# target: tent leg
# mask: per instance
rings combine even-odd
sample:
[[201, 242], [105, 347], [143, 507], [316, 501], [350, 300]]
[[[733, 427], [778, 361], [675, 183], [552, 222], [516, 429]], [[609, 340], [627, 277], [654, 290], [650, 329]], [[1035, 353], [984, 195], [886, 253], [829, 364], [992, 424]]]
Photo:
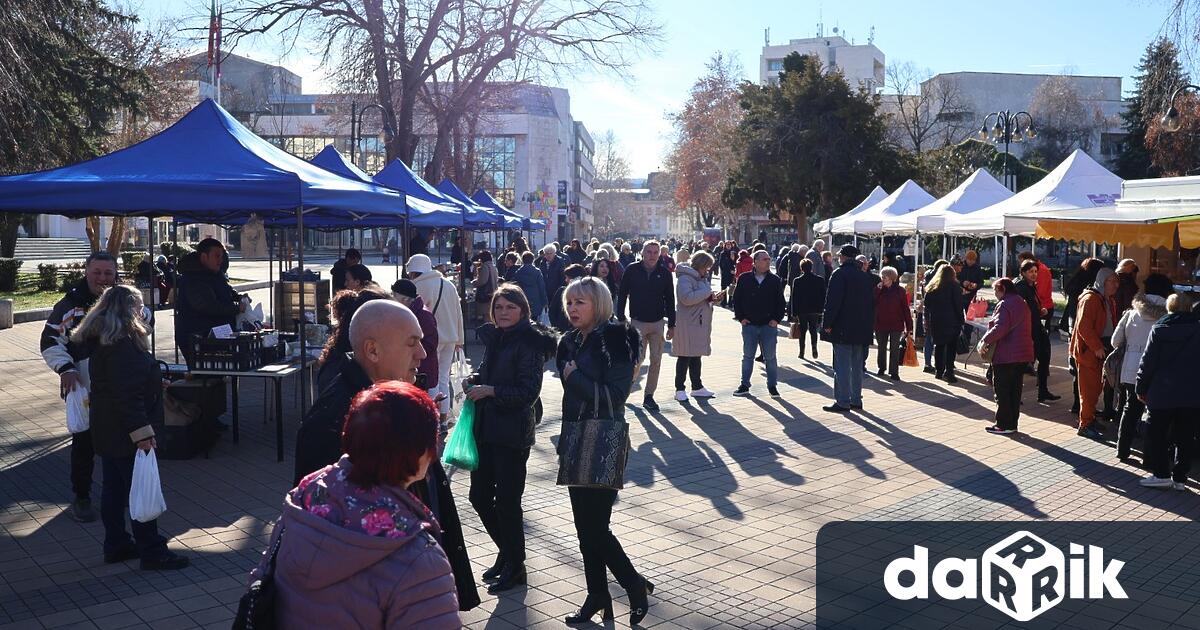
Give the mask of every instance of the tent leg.
[[269, 271], [268, 275], [269, 293], [268, 297], [269, 303], [269, 315], [273, 327], [278, 331], [280, 323], [275, 321], [275, 312], [273, 308], [274, 286], [274, 270], [273, 241], [271, 237], [271, 231], [267, 227], [266, 234], [268, 245], [268, 259]]
[[[172, 218], [172, 227], [171, 225], [173, 242], [177, 247], [178, 239], [178, 225], [176, 219]], [[174, 345], [174, 355], [175, 353], [174, 363], [178, 364], [180, 359], [179, 354], [178, 341]], [[172, 303], [173, 314], [177, 314], [177, 310], [174, 303]]]
[[[303, 211], [301, 206], [296, 210], [297, 222], [297, 229], [298, 283], [300, 313], [300, 328], [299, 332], [300, 350], [300, 392], [301, 410], [300, 417], [303, 418], [306, 413], [308, 379], [307, 375], [308, 365], [307, 361], [306, 328], [307, 320], [305, 310], [306, 298], [305, 293], [304, 270]], [[316, 305], [314, 305], [314, 318], [319, 319], [316, 313]], [[278, 452], [279, 459], [282, 460], [282, 453]], [[278, 446], [282, 450], [282, 443]]]
[[406, 273], [407, 260], [414, 254], [409, 250], [411, 239], [410, 230], [411, 232], [410, 222], [408, 218], [406, 218], [403, 227], [403, 241], [404, 253], [402, 256], [404, 259], [403, 271]]
[[148, 225], [148, 256], [152, 266], [150, 294], [151, 296], [151, 302], [150, 306], [151, 312], [150, 330], [151, 336], [151, 354], [157, 361], [156, 328], [156, 314], [159, 301], [158, 289], [154, 280], [156, 274], [157, 268], [154, 264], [154, 217], [147, 217]]
[[999, 277], [1007, 277], [1008, 263], [1009, 265], [1008, 256], [1008, 235], [1006, 232], [1002, 237], [1003, 256], [1002, 258], [1003, 264], [1002, 273], [997, 275]]

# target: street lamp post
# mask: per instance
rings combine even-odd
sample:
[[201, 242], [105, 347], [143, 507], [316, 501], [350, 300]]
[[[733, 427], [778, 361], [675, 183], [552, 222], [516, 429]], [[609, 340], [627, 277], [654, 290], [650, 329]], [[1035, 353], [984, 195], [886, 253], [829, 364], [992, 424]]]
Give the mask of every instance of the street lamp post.
[[[990, 141], [996, 144], [1004, 143], [1003, 173], [1004, 185], [1015, 192], [1017, 187], [1015, 174], [1009, 173], [1009, 166], [1010, 144], [1034, 139], [1036, 135], [1032, 117], [1028, 112], [1020, 111], [1014, 113], [1008, 110], [1004, 110], [988, 114], [985, 118], [978, 134], [981, 141]], [[995, 124], [989, 130], [988, 121], [995, 117]], [[1025, 120], [1024, 130], [1020, 125], [1022, 115]]]
[[1164, 131], [1171, 133], [1179, 131], [1182, 125], [1181, 117], [1175, 106], [1176, 99], [1181, 92], [1191, 89], [1200, 91], [1200, 86], [1192, 84], [1186, 84], [1174, 90], [1172, 94], [1166, 111], [1160, 121], [1162, 127]]
[[361, 138], [362, 126], [362, 120], [364, 113], [373, 108], [377, 108], [384, 119], [382, 127], [379, 136], [381, 142], [386, 142], [388, 136], [392, 135], [391, 130], [386, 120], [385, 111], [383, 107], [377, 103], [371, 103], [359, 109], [357, 102], [352, 102], [351, 107], [350, 152], [350, 159], [351, 163], [356, 164], [355, 159], [355, 150]]

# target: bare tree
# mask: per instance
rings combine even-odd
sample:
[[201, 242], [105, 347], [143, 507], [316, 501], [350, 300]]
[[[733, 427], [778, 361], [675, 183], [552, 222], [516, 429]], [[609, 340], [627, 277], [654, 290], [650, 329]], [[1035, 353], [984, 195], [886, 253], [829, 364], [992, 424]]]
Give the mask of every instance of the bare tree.
[[959, 86], [953, 79], [946, 77], [934, 77], [929, 69], [918, 69], [911, 61], [889, 66], [886, 73], [888, 87], [896, 91], [894, 104], [887, 108], [892, 119], [889, 131], [893, 144], [918, 153], [933, 148], [948, 146], [962, 140], [972, 127], [970, 108]]
[[1069, 76], [1055, 76], [1047, 79], [1035, 90], [1029, 111], [1035, 120], [1038, 135], [1035, 141], [1035, 150], [1048, 166], [1056, 165], [1077, 149], [1090, 152], [1099, 130], [1104, 128], [1107, 122], [1099, 107], [1085, 103], [1085, 98], [1080, 94], [1074, 81]]
[[609, 129], [595, 139], [594, 164], [595, 169], [594, 188], [594, 211], [596, 231], [604, 233], [612, 233], [618, 230], [622, 224], [629, 225], [630, 215], [630, 203], [633, 197], [629, 190], [631, 171], [626, 155], [626, 150], [613, 130]]
[[435, 78], [441, 86], [454, 85], [451, 91], [438, 87], [440, 110], [431, 112], [438, 134], [428, 174], [436, 179], [451, 148], [449, 138], [490, 79], [506, 68], [518, 75], [522, 67], [598, 67], [619, 72], [628, 66], [635, 51], [659, 41], [660, 27], [652, 18], [647, 0], [510, 0], [504, 3], [489, 0], [250, 0], [229, 13], [234, 27], [230, 37], [235, 46], [239, 39], [269, 31], [285, 34], [294, 45], [301, 41], [314, 42], [323, 64], [345, 90], [374, 92], [383, 110], [384, 123], [395, 132], [387, 144], [388, 160], [398, 157], [411, 164], [420, 136], [415, 127], [420, 99], [429, 95], [423, 88]]

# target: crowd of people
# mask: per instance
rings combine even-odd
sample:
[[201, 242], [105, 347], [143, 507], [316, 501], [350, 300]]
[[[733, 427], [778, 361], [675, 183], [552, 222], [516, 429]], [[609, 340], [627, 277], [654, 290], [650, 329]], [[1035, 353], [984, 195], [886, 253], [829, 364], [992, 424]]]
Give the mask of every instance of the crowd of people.
[[[878, 265], [850, 244], [831, 251], [822, 240], [780, 248], [775, 258], [765, 244], [632, 242], [548, 244], [536, 252], [515, 238], [506, 252], [477, 251], [463, 270], [488, 320], [475, 331], [483, 357], [456, 383], [450, 371], [466, 341], [460, 291], [423, 253], [408, 258], [406, 275], [386, 290], [374, 282], [356, 250], [335, 264], [331, 333], [319, 359], [318, 395], [297, 430], [293, 487], [284, 497], [282, 514], [254, 579], [272, 575], [283, 625], [450, 628], [481, 601], [451, 485], [437, 452], [457, 400], [471, 400], [479, 464], [470, 474], [469, 502], [495, 547], [495, 560], [479, 577], [493, 596], [527, 582], [523, 500], [529, 455], [542, 417], [542, 375], [549, 363], [563, 388], [558, 483], [567, 486], [586, 582], [586, 597], [568, 625], [613, 618], [608, 572], [628, 593], [631, 624], [646, 616], [655, 586], [638, 571], [609, 527], [629, 448], [624, 408], [639, 380], [644, 410], [659, 411], [655, 396], [664, 351], [675, 358], [674, 399], [681, 402], [718, 396], [702, 383], [702, 359], [712, 355], [713, 318], [729, 316], [740, 326], [743, 348], [736, 396], [749, 396], [756, 363], [763, 363], [768, 395], [778, 397], [778, 338], [796, 339], [800, 359], [818, 361], [818, 338], [832, 344], [833, 400], [824, 410], [835, 414], [862, 410], [869, 348], [876, 347], [876, 377], [902, 387], [900, 365], [924, 336], [924, 369], [948, 385], [957, 383], [955, 365], [974, 318], [988, 322], [978, 345], [997, 404], [991, 434], [1006, 435], [1018, 431], [1025, 376], [1036, 376], [1039, 404], [1059, 400], [1048, 388], [1054, 303], [1050, 270], [1030, 252], [1020, 254], [1019, 276], [991, 282], [996, 304], [989, 317], [979, 294], [986, 284], [976, 251], [936, 261], [917, 281], [902, 256], [886, 256]], [[1115, 431], [1117, 458], [1128, 460], [1141, 433], [1145, 487], [1185, 489], [1200, 406], [1187, 361], [1200, 346], [1200, 323], [1188, 299], [1162, 274], [1140, 276], [1133, 260], [1122, 260], [1114, 270], [1089, 257], [1065, 286], [1067, 305], [1059, 326], [1071, 336], [1068, 346], [1079, 435], [1102, 440]], [[135, 454], [156, 447], [154, 428], [163, 414], [163, 382], [148, 345], [148, 312], [136, 288], [118, 283], [116, 260], [99, 252], [87, 259], [84, 279], [55, 306], [41, 338], [42, 356], [60, 378], [61, 392], [91, 386], [90, 429], [73, 434], [71, 447], [72, 515], [81, 522], [97, 518], [89, 500], [94, 457], [101, 458], [105, 562], [138, 559], [146, 570], [182, 569], [190, 560], [168, 550], [155, 522], [125, 524]], [[245, 306], [227, 281], [228, 257], [219, 241], [207, 239], [175, 267], [176, 336], [190, 365], [189, 337], [230, 322]]]

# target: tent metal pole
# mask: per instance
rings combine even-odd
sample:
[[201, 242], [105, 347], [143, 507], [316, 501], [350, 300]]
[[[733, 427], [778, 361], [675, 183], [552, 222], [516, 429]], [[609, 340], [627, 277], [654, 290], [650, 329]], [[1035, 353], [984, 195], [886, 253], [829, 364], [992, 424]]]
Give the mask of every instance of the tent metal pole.
[[[303, 206], [298, 206], [296, 211], [297, 221], [297, 229], [298, 281], [300, 312], [300, 385], [301, 419], [306, 414], [308, 381], [307, 374], [308, 367], [306, 337], [307, 320], [305, 310], [306, 302], [304, 274]], [[319, 319], [316, 315], [317, 306], [314, 301], [314, 311], [315, 319]], [[282, 461], [282, 450], [280, 450], [277, 454]], [[316, 291], [314, 291], [314, 299], [316, 296]], [[278, 447], [282, 449], [282, 443]]]
[[271, 236], [271, 231], [269, 227], [265, 230], [268, 244], [268, 285], [269, 293], [268, 297], [269, 307], [269, 315], [271, 319], [273, 327], [277, 330], [279, 330], [280, 323], [275, 321], [276, 314], [273, 307], [274, 287], [274, 271], [273, 242]]
[[407, 225], [409, 219], [406, 214], [401, 227], [401, 230], [397, 230], [396, 238], [398, 242], [394, 258], [395, 258], [394, 262], [396, 278], [397, 282], [401, 277], [401, 268], [406, 266], [406, 261], [402, 261], [403, 255], [402, 257], [399, 241], [401, 237], [401, 233], [403, 226]]
[[1007, 277], [1008, 263], [1009, 265], [1008, 256], [1008, 234], [1006, 233], [1002, 236], [1003, 257], [1002, 255], [1003, 267], [1003, 273], [997, 275], [999, 277]]
[[157, 268], [154, 262], [154, 217], [147, 217], [148, 225], [148, 260], [151, 265], [150, 284], [151, 306], [150, 304], [151, 314], [150, 328], [151, 336], [151, 354], [157, 361], [156, 328], [156, 316], [159, 299], [157, 283], [154, 281]]

